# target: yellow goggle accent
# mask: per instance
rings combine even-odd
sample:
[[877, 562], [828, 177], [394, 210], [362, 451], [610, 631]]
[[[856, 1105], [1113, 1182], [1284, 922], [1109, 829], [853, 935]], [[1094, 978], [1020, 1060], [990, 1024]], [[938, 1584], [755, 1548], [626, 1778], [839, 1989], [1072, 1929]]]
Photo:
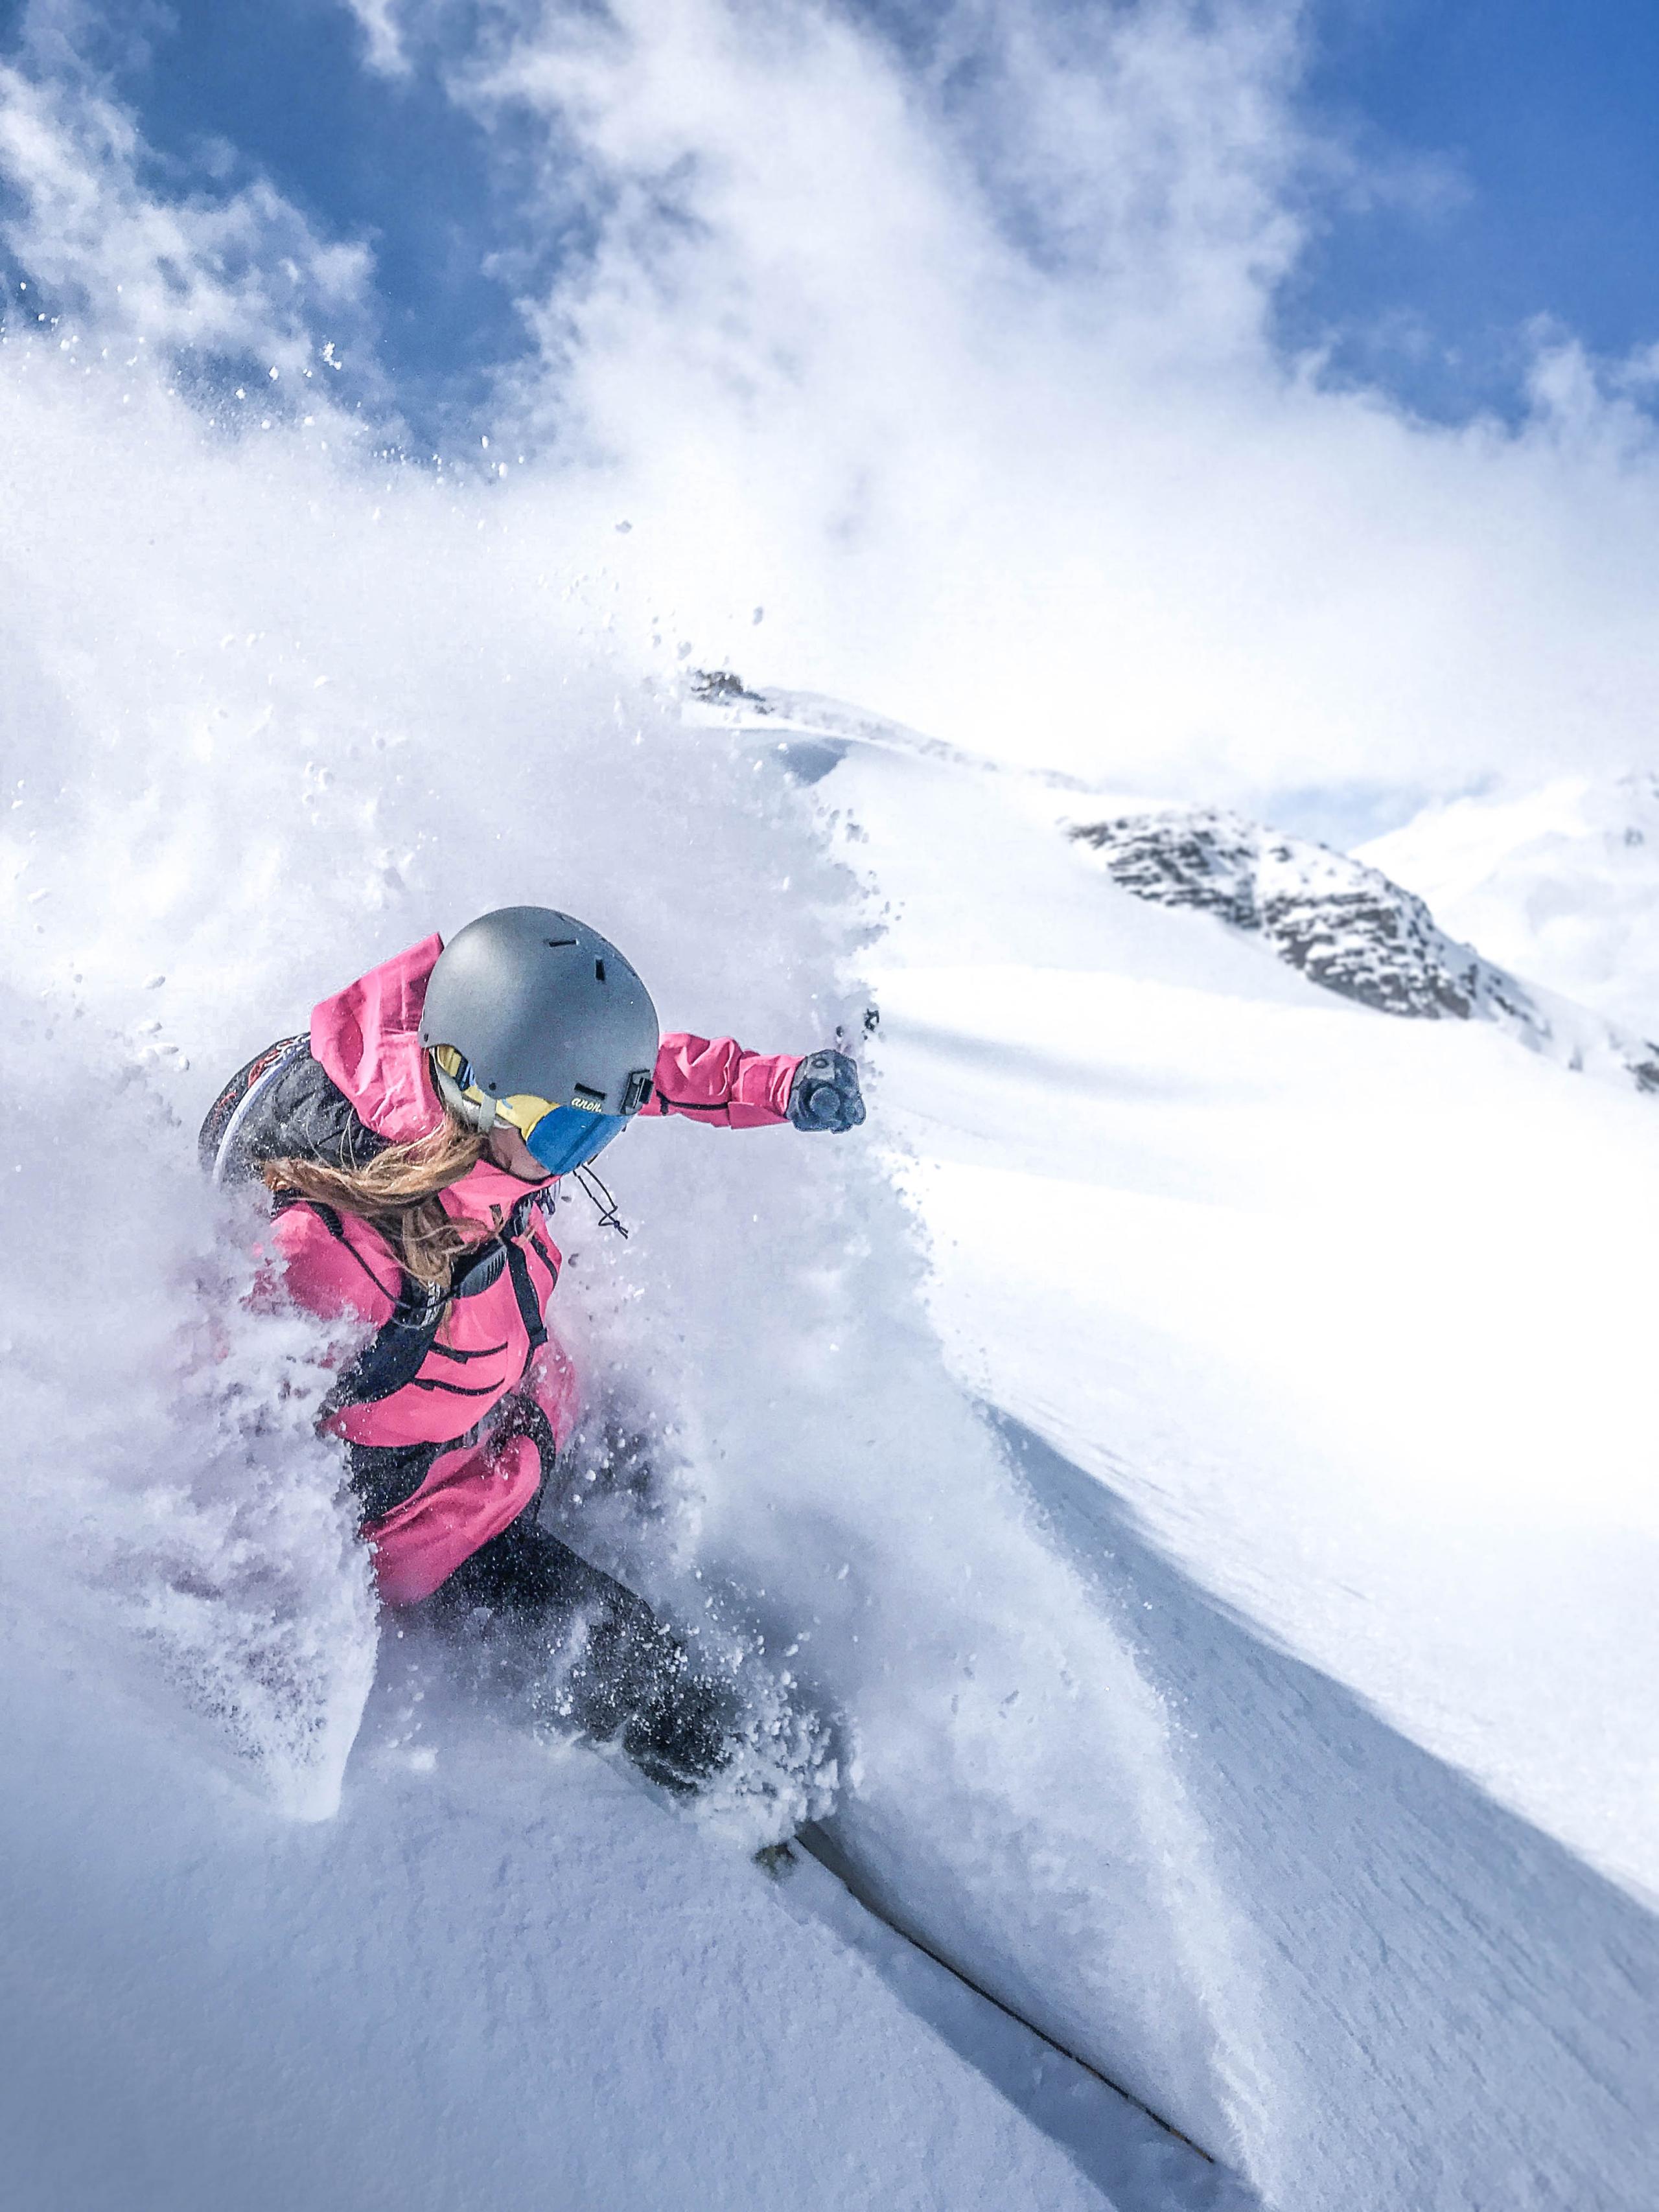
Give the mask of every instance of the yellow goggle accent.
[[[474, 1083], [465, 1086], [462, 1096], [479, 1106], [494, 1106], [495, 1119], [508, 1122], [526, 1139], [542, 1119], [555, 1109], [555, 1103], [528, 1093], [493, 1099]], [[447, 1074], [458, 1082], [465, 1062], [462, 1054], [452, 1046], [435, 1047], [434, 1056]]]

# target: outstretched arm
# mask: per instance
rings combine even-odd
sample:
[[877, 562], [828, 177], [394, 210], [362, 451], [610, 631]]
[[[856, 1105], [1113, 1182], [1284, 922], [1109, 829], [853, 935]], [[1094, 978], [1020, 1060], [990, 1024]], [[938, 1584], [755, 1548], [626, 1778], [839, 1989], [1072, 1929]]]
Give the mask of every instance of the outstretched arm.
[[748, 1052], [730, 1037], [711, 1041], [685, 1033], [672, 1033], [662, 1039], [655, 1067], [653, 1099], [642, 1110], [650, 1115], [678, 1114], [726, 1127], [758, 1127], [789, 1121], [803, 1130], [846, 1131], [864, 1119], [856, 1071], [846, 1055], [828, 1050], [807, 1055], [766, 1055]]
[[688, 1033], [670, 1033], [662, 1038], [655, 1066], [653, 1098], [642, 1110], [646, 1115], [678, 1114], [726, 1127], [759, 1127], [787, 1121], [789, 1093], [800, 1056], [761, 1054], [746, 1051], [730, 1037], [710, 1041]]

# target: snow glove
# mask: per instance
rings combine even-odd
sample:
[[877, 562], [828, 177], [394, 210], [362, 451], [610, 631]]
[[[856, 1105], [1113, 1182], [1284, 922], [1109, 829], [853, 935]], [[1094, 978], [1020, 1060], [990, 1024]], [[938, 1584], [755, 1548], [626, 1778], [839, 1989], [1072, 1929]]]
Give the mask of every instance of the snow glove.
[[793, 1080], [787, 1106], [788, 1117], [796, 1128], [805, 1131], [843, 1133], [860, 1125], [866, 1118], [856, 1067], [848, 1057], [837, 1050], [823, 1049], [803, 1058]]

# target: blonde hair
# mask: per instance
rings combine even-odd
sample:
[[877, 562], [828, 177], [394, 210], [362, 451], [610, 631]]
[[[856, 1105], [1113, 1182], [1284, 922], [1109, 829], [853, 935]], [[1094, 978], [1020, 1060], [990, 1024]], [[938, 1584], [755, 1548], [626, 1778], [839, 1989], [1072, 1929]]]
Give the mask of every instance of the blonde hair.
[[387, 1239], [406, 1273], [420, 1283], [447, 1288], [456, 1261], [494, 1232], [485, 1222], [446, 1213], [437, 1194], [467, 1175], [486, 1152], [487, 1138], [447, 1112], [441, 1125], [426, 1135], [409, 1142], [388, 1145], [360, 1164], [348, 1152], [337, 1169], [314, 1159], [290, 1157], [271, 1158], [263, 1165], [264, 1180], [274, 1194], [295, 1195], [366, 1219]]

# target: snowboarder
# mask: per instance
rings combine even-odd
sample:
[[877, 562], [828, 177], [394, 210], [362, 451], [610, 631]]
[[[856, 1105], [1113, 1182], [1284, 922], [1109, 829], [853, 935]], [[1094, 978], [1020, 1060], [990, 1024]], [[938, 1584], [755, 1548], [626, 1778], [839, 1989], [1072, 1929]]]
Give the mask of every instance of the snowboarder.
[[200, 1136], [203, 1162], [220, 1182], [262, 1180], [272, 1194], [273, 1240], [289, 1295], [323, 1317], [357, 1317], [374, 1331], [325, 1400], [323, 1425], [343, 1440], [383, 1602], [505, 1615], [563, 1661], [559, 1708], [669, 1784], [689, 1787], [722, 1761], [718, 1697], [643, 1602], [538, 1526], [535, 1506], [578, 1414], [577, 1378], [545, 1319], [562, 1262], [549, 1231], [560, 1177], [592, 1177], [591, 1162], [635, 1119], [676, 1113], [721, 1127], [847, 1132], [865, 1118], [855, 1067], [840, 1051], [771, 1057], [682, 1032], [662, 1036], [647, 988], [623, 954], [587, 925], [551, 909], [520, 906], [484, 915], [445, 945], [434, 934], [317, 1006], [307, 1033], [274, 1043], [232, 1079], [210, 1112]]

